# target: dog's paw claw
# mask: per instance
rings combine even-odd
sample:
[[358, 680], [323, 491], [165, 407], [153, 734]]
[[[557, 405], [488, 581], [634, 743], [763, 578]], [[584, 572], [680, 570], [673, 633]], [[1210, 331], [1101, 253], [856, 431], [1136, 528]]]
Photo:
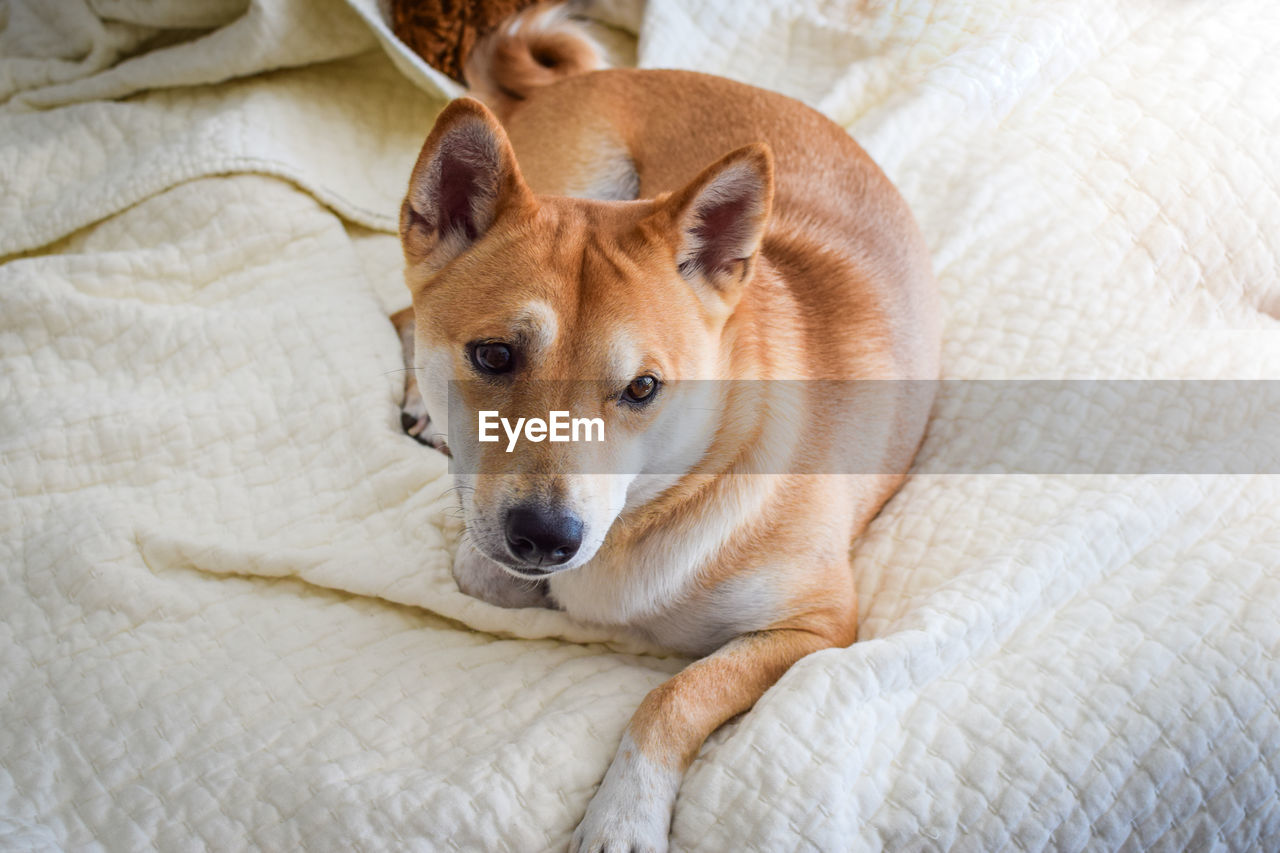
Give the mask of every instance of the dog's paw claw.
[[404, 430], [407, 434], [421, 444], [440, 451], [447, 456], [451, 456], [445, 438], [442, 434], [429, 432], [430, 420], [423, 418]]
[[431, 431], [432, 421], [421, 398], [414, 388], [407, 397], [405, 405], [401, 412], [400, 420], [403, 431], [420, 443], [450, 455], [446, 445], [445, 434]]

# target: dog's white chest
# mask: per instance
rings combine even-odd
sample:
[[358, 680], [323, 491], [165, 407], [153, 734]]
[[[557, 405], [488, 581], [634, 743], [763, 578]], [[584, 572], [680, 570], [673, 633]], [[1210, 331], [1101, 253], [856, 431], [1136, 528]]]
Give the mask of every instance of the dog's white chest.
[[660, 646], [699, 656], [709, 653], [743, 632], [765, 628], [778, 619], [781, 600], [765, 572], [734, 576], [714, 586], [703, 586], [688, 563], [684, 567], [645, 559], [641, 564], [623, 568], [590, 565], [551, 579], [552, 595], [568, 614], [580, 620], [628, 628]]

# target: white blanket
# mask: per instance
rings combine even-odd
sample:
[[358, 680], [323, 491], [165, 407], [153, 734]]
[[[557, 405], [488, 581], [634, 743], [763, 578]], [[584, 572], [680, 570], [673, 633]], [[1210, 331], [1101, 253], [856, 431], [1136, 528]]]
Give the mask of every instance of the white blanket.
[[[501, 611], [458, 594], [446, 568], [459, 533], [443, 459], [399, 432], [400, 352], [385, 314], [406, 303], [392, 229], [405, 178], [445, 90], [389, 38], [375, 1], [9, 0], [0, 22], [0, 636], [0, 849], [538, 850], [564, 848], [642, 695], [684, 664], [545, 611]], [[682, 786], [672, 829], [675, 849], [1277, 849], [1280, 834], [1280, 482], [1276, 476], [916, 476], [854, 547], [862, 613], [860, 643], [802, 660], [756, 707], [709, 739]], [[639, 27], [638, 63], [714, 71], [801, 97], [849, 128], [905, 192], [931, 245], [947, 311], [943, 366], [947, 378], [1280, 378], [1280, 13], [1271, 2], [755, 2], [748, 4], [652, 0], [642, 12], [617, 3], [600, 14]], [[920, 465], [985, 430], [942, 399]]]

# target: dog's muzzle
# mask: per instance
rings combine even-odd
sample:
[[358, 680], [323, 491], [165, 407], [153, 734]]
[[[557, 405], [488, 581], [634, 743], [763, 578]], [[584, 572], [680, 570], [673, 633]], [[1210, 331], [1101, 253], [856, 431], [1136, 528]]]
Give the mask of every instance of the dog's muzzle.
[[514, 507], [507, 512], [504, 527], [507, 550], [519, 565], [511, 567], [517, 572], [534, 577], [548, 574], [574, 557], [583, 542], [584, 524], [577, 515], [560, 508], [527, 504]]

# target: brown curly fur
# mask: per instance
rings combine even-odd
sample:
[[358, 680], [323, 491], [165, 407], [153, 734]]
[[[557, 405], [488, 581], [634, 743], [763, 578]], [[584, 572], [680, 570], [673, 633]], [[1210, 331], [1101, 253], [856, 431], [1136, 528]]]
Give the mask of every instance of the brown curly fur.
[[465, 83], [463, 70], [466, 60], [477, 40], [491, 31], [505, 19], [534, 4], [538, 0], [390, 0], [390, 12], [393, 31], [399, 38], [430, 65], [460, 83]]

